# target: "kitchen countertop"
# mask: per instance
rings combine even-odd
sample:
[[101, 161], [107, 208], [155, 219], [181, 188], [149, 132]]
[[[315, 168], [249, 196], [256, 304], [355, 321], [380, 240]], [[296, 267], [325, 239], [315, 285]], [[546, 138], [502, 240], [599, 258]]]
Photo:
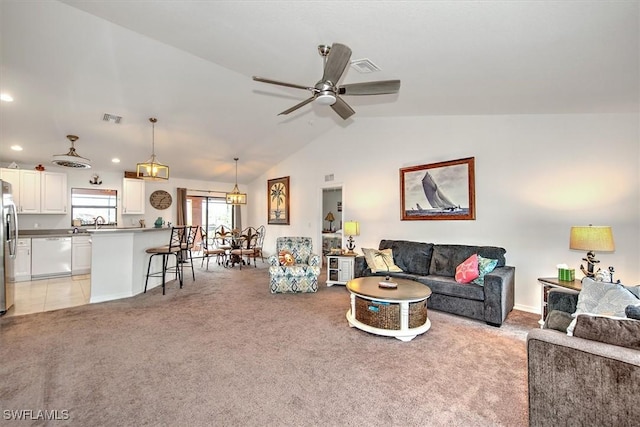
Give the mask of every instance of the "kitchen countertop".
[[36, 238], [59, 237], [68, 237], [95, 234], [122, 232], [138, 232], [166, 230], [169, 229], [167, 227], [161, 228], [157, 228], [153, 227], [149, 228], [131, 227], [104, 227], [99, 229], [87, 228], [78, 228], [78, 232], [74, 234], [74, 228], [66, 229], [41, 229], [19, 230], [18, 235], [19, 238]]

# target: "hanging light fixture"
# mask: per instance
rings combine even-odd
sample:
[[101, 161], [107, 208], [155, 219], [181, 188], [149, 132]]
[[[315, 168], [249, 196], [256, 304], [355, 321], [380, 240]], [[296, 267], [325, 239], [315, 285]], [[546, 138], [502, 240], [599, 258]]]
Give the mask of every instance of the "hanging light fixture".
[[152, 124], [152, 154], [150, 159], [143, 163], [138, 163], [136, 172], [138, 177], [143, 179], [156, 181], [169, 179], [169, 168], [168, 166], [158, 162], [155, 155], [155, 124], [158, 120], [155, 118], [150, 118], [149, 120]]
[[75, 141], [79, 139], [79, 137], [75, 135], [67, 135], [67, 139], [71, 142], [71, 146], [69, 152], [65, 154], [54, 155], [51, 162], [54, 164], [65, 167], [76, 168], [91, 168], [91, 164], [89, 159], [82, 157], [76, 153], [74, 145]]
[[237, 157], [233, 159], [236, 163], [236, 174], [235, 185], [232, 192], [226, 193], [226, 203], [234, 205], [243, 205], [247, 203], [247, 193], [240, 193], [237, 183], [237, 163], [239, 159]]

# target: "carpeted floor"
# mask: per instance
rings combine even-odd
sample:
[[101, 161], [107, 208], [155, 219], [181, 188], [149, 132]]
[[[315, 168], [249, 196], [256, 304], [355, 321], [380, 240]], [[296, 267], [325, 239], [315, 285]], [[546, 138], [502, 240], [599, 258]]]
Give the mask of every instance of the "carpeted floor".
[[[323, 274], [319, 291], [314, 294], [269, 294], [267, 265], [258, 262], [258, 268], [226, 269], [215, 266], [196, 272], [196, 281], [187, 280], [183, 289], [171, 282], [164, 297], [159, 288], [133, 298], [42, 313], [0, 319], [0, 405], [6, 425], [29, 425], [22, 421], [7, 420], [7, 411], [54, 411], [68, 415], [69, 421], [56, 421], [54, 425], [281, 426], [371, 426], [375, 425], [430, 426], [527, 426], [526, 333], [537, 326], [537, 315], [514, 311], [501, 328], [436, 311], [429, 311], [432, 329], [409, 342], [373, 335], [348, 326], [345, 315], [349, 307], [348, 291], [342, 286], [325, 287]], [[41, 419], [30, 425], [46, 425]]]

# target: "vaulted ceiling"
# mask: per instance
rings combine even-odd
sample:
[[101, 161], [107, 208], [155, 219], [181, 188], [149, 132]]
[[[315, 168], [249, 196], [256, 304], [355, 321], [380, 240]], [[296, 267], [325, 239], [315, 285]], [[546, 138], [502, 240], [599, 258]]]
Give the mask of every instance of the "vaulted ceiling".
[[[274, 1], [129, 1], [85, 0], [39, 1], [1, 0], [0, 5], [1, 68], [0, 91], [11, 94], [15, 101], [0, 103], [0, 158], [3, 166], [12, 161], [27, 164], [48, 163], [53, 154], [66, 153], [70, 145], [65, 135], [77, 134], [76, 152], [91, 159], [96, 171], [135, 170], [135, 164], [150, 157], [152, 138], [150, 117], [156, 117], [155, 150], [159, 160], [170, 165], [174, 177], [230, 182], [234, 180], [234, 157], [239, 157], [238, 181], [248, 183], [282, 158], [282, 153], [293, 152], [332, 129], [343, 127], [363, 118], [439, 115], [606, 113], [639, 112], [639, 1]], [[254, 75], [311, 87], [322, 77], [323, 60], [318, 53], [318, 44], [346, 43], [353, 50], [352, 60], [369, 59], [381, 70], [366, 74], [348, 66], [341, 83], [394, 79], [402, 80], [399, 94], [343, 97], [357, 113], [344, 121], [328, 107], [312, 103], [286, 116], [277, 114], [310, 96], [309, 92], [252, 81]], [[105, 112], [123, 117], [119, 125], [102, 120]], [[25, 148], [20, 152], [10, 151], [15, 143]], [[122, 159], [120, 164], [111, 163], [113, 156]]]

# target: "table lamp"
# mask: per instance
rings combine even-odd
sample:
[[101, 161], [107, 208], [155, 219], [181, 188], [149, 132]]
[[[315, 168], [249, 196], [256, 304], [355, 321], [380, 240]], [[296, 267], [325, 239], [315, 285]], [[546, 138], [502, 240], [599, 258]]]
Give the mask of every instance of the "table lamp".
[[335, 218], [332, 212], [330, 210], [324, 219], [330, 223], [329, 227], [329, 231], [333, 231], [332, 226], [332, 222], [335, 221]]
[[348, 251], [347, 254], [353, 255], [355, 246], [353, 236], [359, 236], [359, 223], [356, 221], [346, 221], [343, 227], [344, 235], [349, 236], [347, 246]]
[[579, 266], [584, 275], [591, 278], [595, 277], [594, 266], [600, 261], [595, 259], [595, 251], [613, 252], [615, 249], [611, 226], [590, 226], [575, 226], [571, 227], [570, 236], [570, 249], [580, 250], [584, 250], [588, 251], [586, 257], [582, 260], [587, 262], [587, 270], [583, 265]]

